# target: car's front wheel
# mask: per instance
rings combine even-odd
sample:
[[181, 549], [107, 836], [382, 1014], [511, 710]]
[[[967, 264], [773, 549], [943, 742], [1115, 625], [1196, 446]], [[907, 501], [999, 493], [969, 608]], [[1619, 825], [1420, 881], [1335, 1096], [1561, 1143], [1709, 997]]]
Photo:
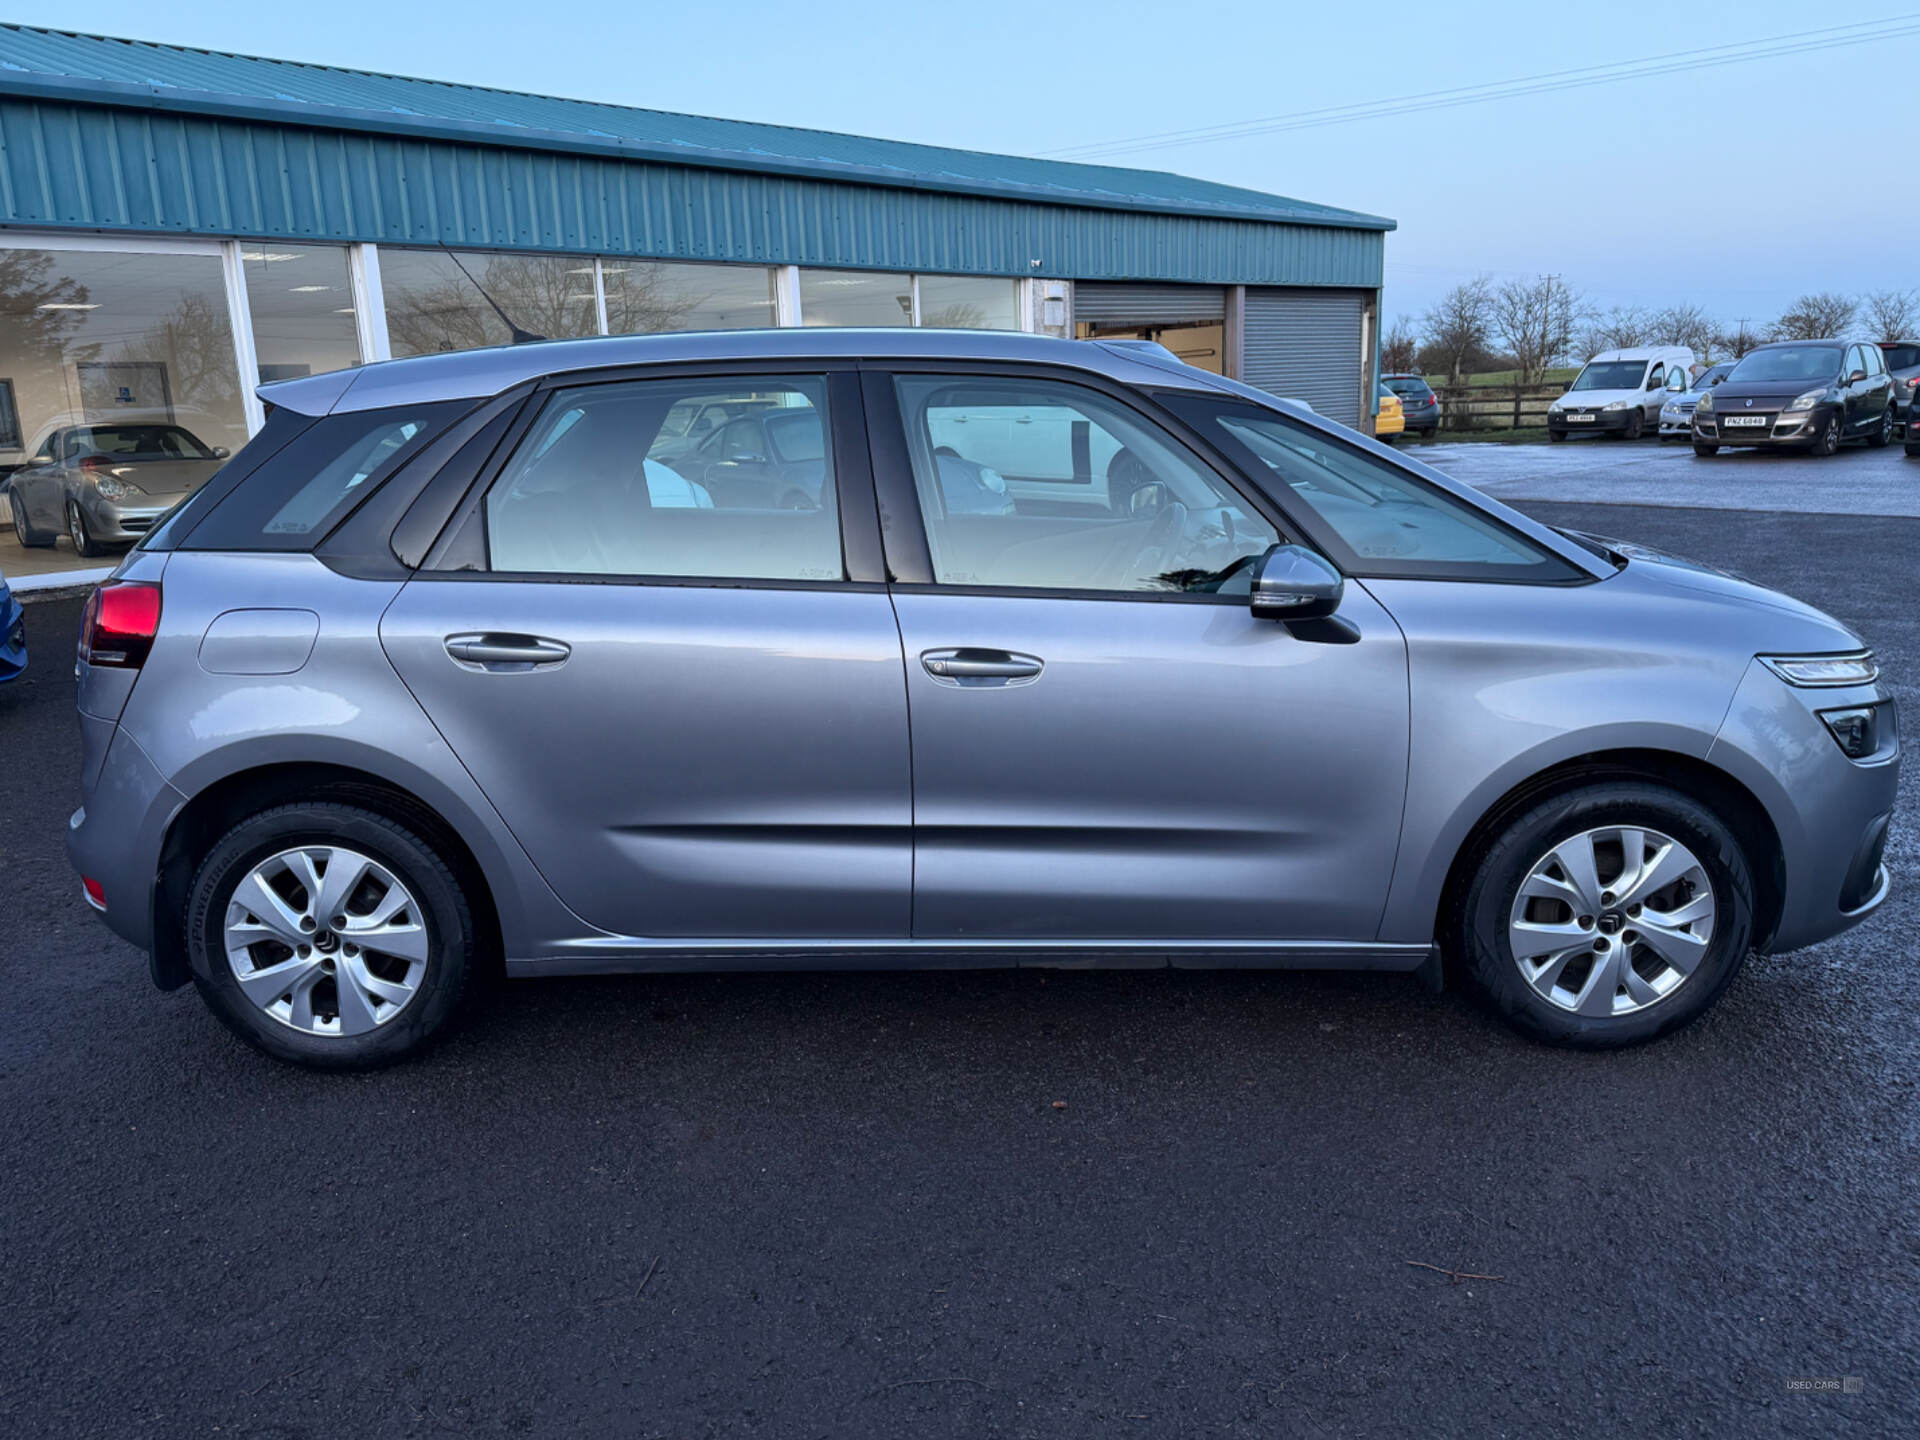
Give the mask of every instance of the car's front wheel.
[[199, 866], [189, 895], [187, 935], [194, 982], [215, 1014], [242, 1039], [276, 1058], [323, 1069], [368, 1069], [391, 1063], [416, 1052], [444, 1028], [462, 998], [476, 963], [472, 910], [452, 869], [433, 845], [409, 828], [358, 806], [310, 801], [278, 807], [241, 822], [213, 847]]
[[1693, 444], [1693, 450], [1697, 457], [1710, 458], [1718, 454], [1720, 447], [1716, 444], [1695, 440]]
[[1836, 454], [1841, 445], [1841, 427], [1837, 415], [1829, 414], [1808, 448], [1808, 453], [1817, 457], [1829, 457]]
[[78, 502], [69, 500], [67, 506], [67, 525], [69, 537], [77, 554], [82, 557], [92, 558], [105, 554], [105, 548], [94, 539]]
[[1452, 916], [1453, 940], [1466, 967], [1501, 1014], [1524, 1033], [1549, 1042], [1591, 1048], [1620, 1046], [1654, 1038], [1687, 1024], [1709, 1008], [1737, 973], [1751, 945], [1755, 887], [1747, 858], [1725, 821], [1693, 798], [1655, 783], [1623, 780], [1590, 785], [1535, 804], [1488, 836], [1474, 855]]

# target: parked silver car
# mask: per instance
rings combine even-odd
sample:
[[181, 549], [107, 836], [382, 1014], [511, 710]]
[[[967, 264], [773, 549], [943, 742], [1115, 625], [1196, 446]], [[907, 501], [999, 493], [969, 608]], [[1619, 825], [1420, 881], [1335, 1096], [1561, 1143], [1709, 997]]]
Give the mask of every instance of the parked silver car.
[[1661, 408], [1659, 420], [1659, 438], [1663, 444], [1691, 438], [1693, 416], [1702, 395], [1725, 380], [1737, 362], [1729, 360], [1717, 363], [1704, 370], [1688, 384], [1677, 385], [1678, 376], [1670, 377], [1667, 396]]
[[[413, 359], [270, 385], [267, 429], [139, 546], [89, 604], [79, 661], [84, 795], [69, 840], [87, 899], [172, 988], [191, 979], [232, 1030], [274, 1056], [330, 1068], [390, 1062], [443, 1029], [476, 973], [501, 963], [514, 976], [701, 968], [1060, 964], [1331, 966], [1439, 974], [1443, 955], [1530, 1035], [1596, 1047], [1648, 1039], [1699, 1016], [1753, 950], [1790, 951], [1852, 926], [1881, 904], [1898, 753], [1894, 706], [1860, 637], [1816, 610], [1738, 579], [1640, 548], [1549, 529], [1296, 405], [1144, 349], [1015, 335], [799, 330], [567, 341]], [[721, 486], [707, 505], [653, 504], [649, 443], [676, 404], [745, 390], [819, 415], [824, 460], [816, 507]], [[955, 504], [944, 465], [983, 477], [995, 505]]]
[[183, 426], [145, 421], [63, 425], [52, 428], [31, 447], [28, 461], [9, 478], [9, 501], [19, 544], [30, 547], [51, 546], [64, 531], [81, 556], [103, 555], [109, 547], [129, 544], [148, 532], [160, 516], [213, 475], [229, 454], [224, 447], [208, 446]]

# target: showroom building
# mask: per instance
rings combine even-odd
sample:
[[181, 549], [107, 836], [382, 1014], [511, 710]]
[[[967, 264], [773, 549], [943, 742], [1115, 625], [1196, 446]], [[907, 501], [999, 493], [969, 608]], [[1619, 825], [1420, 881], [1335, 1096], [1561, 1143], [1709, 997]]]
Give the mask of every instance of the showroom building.
[[[542, 338], [775, 325], [957, 326], [1156, 339], [1195, 364], [1310, 403], [1323, 414], [1362, 427], [1371, 415], [1386, 219], [1161, 172], [1030, 159], [562, 99], [11, 25], [0, 26], [0, 475], [30, 464], [89, 424], [144, 421], [176, 425], [207, 453], [239, 446], [264, 420], [255, 384], [407, 355]], [[67, 546], [25, 552], [0, 537], [0, 574], [78, 563]]]

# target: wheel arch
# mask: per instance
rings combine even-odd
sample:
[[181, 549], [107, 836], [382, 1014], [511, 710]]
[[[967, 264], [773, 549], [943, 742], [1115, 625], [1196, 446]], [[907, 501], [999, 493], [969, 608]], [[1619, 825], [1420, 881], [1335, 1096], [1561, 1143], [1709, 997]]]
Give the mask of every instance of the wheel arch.
[[1444, 941], [1454, 933], [1455, 908], [1461, 901], [1473, 863], [1491, 839], [1516, 814], [1542, 800], [1592, 784], [1620, 780], [1652, 781], [1688, 795], [1724, 818], [1748, 860], [1755, 884], [1754, 949], [1767, 950], [1783, 915], [1786, 883], [1784, 849], [1779, 832], [1764, 804], [1737, 777], [1703, 759], [1678, 752], [1649, 748], [1623, 748], [1594, 751], [1559, 761], [1516, 783], [1483, 811], [1457, 849], [1442, 886], [1435, 917], [1435, 935]]
[[501, 969], [504, 946], [502, 922], [488, 871], [456, 825], [431, 804], [391, 778], [345, 764], [287, 760], [234, 770], [199, 789], [171, 817], [162, 839], [152, 892], [152, 970], [157, 985], [168, 990], [184, 985], [190, 977], [185, 929], [188, 894], [201, 859], [235, 824], [263, 810], [298, 801], [321, 800], [355, 805], [415, 830], [444, 856], [466, 893], [473, 913], [482, 963], [490, 969]]

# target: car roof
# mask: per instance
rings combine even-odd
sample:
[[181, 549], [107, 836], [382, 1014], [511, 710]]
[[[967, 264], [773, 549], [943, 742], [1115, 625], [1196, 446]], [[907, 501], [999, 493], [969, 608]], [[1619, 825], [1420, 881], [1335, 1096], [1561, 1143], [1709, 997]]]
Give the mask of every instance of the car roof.
[[1668, 359], [1686, 356], [1690, 362], [1694, 358], [1692, 350], [1684, 346], [1637, 346], [1609, 350], [1592, 356], [1588, 363], [1631, 361], [1649, 361], [1655, 359]]
[[1176, 376], [1191, 388], [1232, 389], [1232, 384], [1153, 349], [1094, 341], [1072, 341], [1016, 332], [898, 328], [791, 327], [541, 341], [407, 358], [263, 385], [257, 393], [269, 404], [314, 417], [401, 404], [482, 398], [520, 383], [553, 375], [640, 365], [742, 360], [957, 359], [1048, 364], [1090, 371], [1124, 383], [1168, 385]]
[[1751, 354], [1761, 350], [1815, 346], [1825, 346], [1829, 347], [1859, 344], [1878, 344], [1851, 337], [1818, 337], [1816, 338], [1792, 339], [1767, 342], [1753, 347], [1746, 353]]

